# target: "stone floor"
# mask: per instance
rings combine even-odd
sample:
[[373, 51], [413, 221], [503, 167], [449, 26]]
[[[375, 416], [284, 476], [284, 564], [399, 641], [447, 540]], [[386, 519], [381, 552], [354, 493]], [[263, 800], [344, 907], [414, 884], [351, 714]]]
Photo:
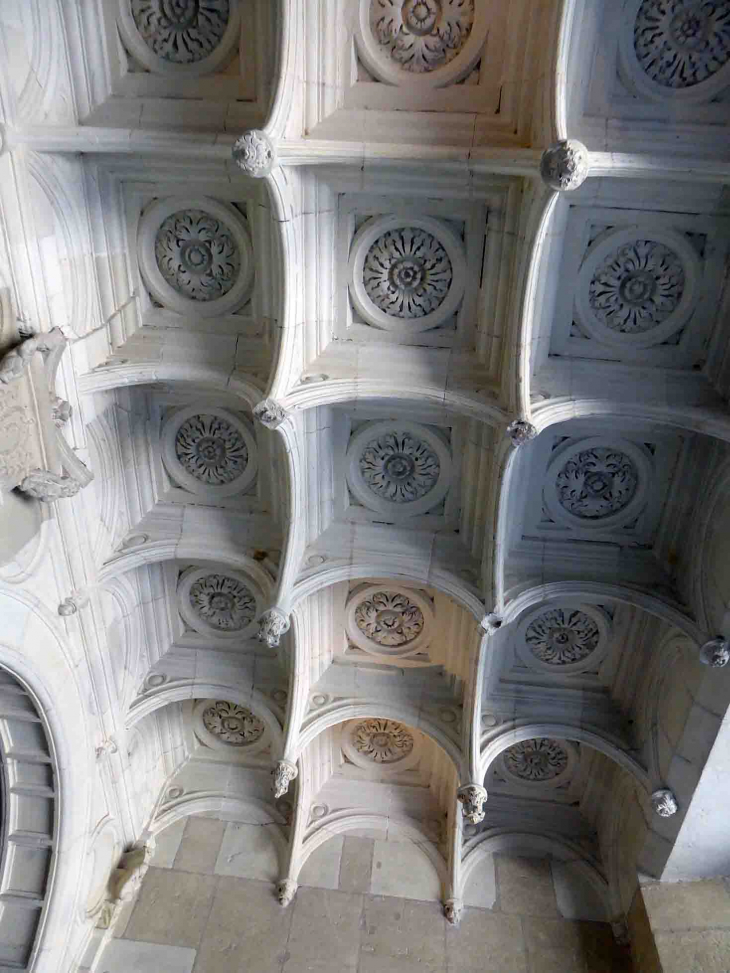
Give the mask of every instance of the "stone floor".
[[[448, 926], [425, 868], [420, 875], [407, 866], [405, 847], [360, 836], [331, 839], [304, 868], [297, 897], [285, 911], [274, 900], [272, 883], [276, 867], [275, 847], [262, 826], [231, 824], [207, 818], [191, 818], [160, 836], [155, 858], [129, 915], [123, 917], [97, 968], [103, 973], [370, 973], [631, 973], [630, 960], [615, 944], [607, 923], [564, 919], [548, 860], [495, 856], [493, 886], [488, 876], [475, 884], [472, 900], [482, 895], [483, 905], [466, 907], [459, 929]], [[410, 877], [414, 898], [375, 892], [395, 889], [393, 864], [405, 883]]]

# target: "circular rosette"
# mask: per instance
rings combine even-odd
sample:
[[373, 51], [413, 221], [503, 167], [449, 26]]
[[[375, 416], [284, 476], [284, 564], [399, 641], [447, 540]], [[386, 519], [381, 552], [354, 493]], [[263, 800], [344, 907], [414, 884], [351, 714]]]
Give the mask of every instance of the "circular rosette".
[[234, 207], [207, 197], [172, 197], [157, 201], [148, 207], [140, 221], [138, 235], [138, 254], [142, 275], [154, 299], [163, 306], [182, 314], [206, 318], [236, 311], [249, 297], [254, 274], [253, 254], [247, 226], [242, 216]]
[[251, 485], [258, 467], [256, 442], [252, 430], [246, 421], [233, 413], [216, 407], [191, 406], [177, 411], [168, 419], [162, 429], [161, 442], [163, 463], [172, 479], [185, 489], [213, 500], [242, 493]]
[[516, 640], [516, 651], [521, 660], [527, 665], [558, 676], [596, 669], [604, 657], [607, 650], [610, 631], [610, 618], [601, 608], [580, 603], [562, 602], [554, 606], [543, 606], [528, 613], [521, 621], [517, 629]]
[[624, 14], [621, 42], [622, 61], [630, 84], [640, 93], [657, 99], [688, 103], [709, 101], [730, 84], [730, 4], [723, 0], [629, 0]]
[[548, 511], [555, 521], [566, 526], [595, 530], [607, 530], [626, 525], [637, 517], [645, 505], [652, 469], [649, 456], [635, 444], [619, 438], [613, 439], [592, 438], [567, 443], [555, 451], [547, 472], [544, 495]]
[[346, 612], [346, 628], [348, 637], [352, 643], [370, 654], [381, 656], [405, 657], [423, 651], [432, 637], [433, 613], [429, 600], [414, 589], [385, 584], [379, 585], [369, 585], [355, 590], [348, 601]]
[[395, 423], [386, 421], [368, 424], [352, 437], [348, 451], [348, 484], [355, 497], [369, 509], [396, 519], [426, 513], [443, 500], [449, 488], [451, 479], [451, 457], [449, 448], [437, 434], [423, 426], [413, 423]]
[[700, 266], [698, 255], [689, 242], [679, 234], [659, 228], [633, 226], [617, 231], [609, 231], [599, 236], [588, 251], [579, 273], [576, 295], [576, 308], [580, 322], [592, 337], [605, 344], [624, 349], [643, 348], [663, 343], [685, 326], [696, 305], [699, 294]]
[[420, 758], [419, 740], [414, 732], [404, 724], [394, 720], [378, 718], [367, 718], [348, 722], [343, 728], [342, 739], [342, 749], [348, 759], [357, 766], [370, 771], [401, 772], [412, 768]]
[[229, 570], [192, 568], [183, 573], [178, 584], [178, 604], [180, 613], [187, 624], [201, 634], [218, 638], [250, 638], [256, 631], [256, 621], [261, 611], [260, 598], [251, 580], [241, 573]]
[[360, 0], [360, 10], [355, 32], [358, 54], [368, 70], [381, 81], [398, 86], [422, 89], [445, 87], [462, 79], [472, 71], [483, 52], [489, 26], [486, 5], [482, 0]]
[[240, 704], [226, 700], [202, 699], [195, 702], [192, 723], [196, 737], [204, 745], [212, 749], [225, 750], [232, 756], [232, 751], [248, 755], [261, 751], [270, 745], [270, 735], [265, 721], [249, 708]]
[[381, 329], [406, 334], [420, 333], [441, 326], [452, 318], [462, 301], [466, 278], [466, 268], [462, 241], [446, 223], [426, 217], [410, 219], [391, 216], [370, 219], [360, 228], [352, 241], [349, 265], [350, 294], [355, 309], [366, 322]]
[[119, 27], [125, 45], [134, 58], [154, 73], [180, 79], [197, 77], [215, 72], [224, 66], [238, 42], [241, 30], [238, 0], [119, 0]]
[[514, 744], [504, 751], [499, 759], [498, 768], [501, 775], [509, 782], [532, 787], [556, 788], [565, 785], [571, 778], [577, 766], [578, 758], [576, 748], [565, 741], [548, 738], [533, 738]]

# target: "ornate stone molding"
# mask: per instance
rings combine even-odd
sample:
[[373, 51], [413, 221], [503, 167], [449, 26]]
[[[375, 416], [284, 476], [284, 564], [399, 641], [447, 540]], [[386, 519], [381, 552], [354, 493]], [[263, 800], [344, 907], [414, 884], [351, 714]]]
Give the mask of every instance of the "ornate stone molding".
[[235, 311], [243, 305], [250, 295], [254, 274], [253, 251], [246, 222], [240, 212], [230, 204], [204, 196], [187, 197], [175, 196], [156, 201], [147, 208], [140, 219], [138, 235], [138, 256], [143, 277], [154, 299], [163, 306], [182, 314], [209, 317], [215, 317]]
[[288, 791], [291, 783], [298, 775], [298, 769], [296, 765], [286, 760], [279, 760], [271, 771], [272, 779], [272, 787], [274, 795], [277, 800], [284, 796]]
[[239, 572], [192, 568], [181, 576], [178, 585], [178, 604], [181, 615], [187, 624], [200, 634], [222, 638], [244, 638], [253, 635], [255, 628], [255, 621], [259, 608], [259, 598], [251, 580]]
[[288, 414], [284, 407], [272, 399], [265, 399], [257, 404], [253, 411], [254, 417], [263, 425], [270, 429], [275, 429], [279, 426], [288, 418]]
[[296, 894], [298, 887], [298, 883], [292, 879], [287, 879], [278, 883], [277, 888], [276, 895], [279, 905], [285, 908], [292, 902]]
[[80, 608], [84, 607], [89, 601], [89, 597], [87, 593], [77, 592], [66, 598], [59, 604], [57, 609], [59, 616], [66, 617], [76, 614]]
[[66, 474], [60, 475], [47, 470], [36, 469], [32, 471], [23, 478], [18, 487], [25, 494], [35, 499], [48, 503], [73, 497], [80, 491], [82, 484]]
[[16, 347], [5, 353], [0, 362], [0, 383], [6, 385], [20, 377], [29, 366], [36, 352], [46, 352], [51, 350], [51, 346], [44, 335], [33, 335], [24, 338]]
[[446, 223], [429, 217], [407, 219], [397, 216], [370, 218], [356, 233], [351, 246], [349, 266], [350, 295], [355, 309], [365, 322], [378, 328], [407, 335], [430, 330], [444, 324], [452, 318], [461, 302], [466, 284], [466, 267], [463, 243]]
[[346, 607], [346, 629], [348, 637], [353, 644], [372, 655], [405, 657], [424, 650], [431, 638], [434, 617], [430, 601], [422, 594], [412, 589], [386, 584], [361, 586], [353, 590]]
[[487, 800], [487, 791], [483, 786], [476, 784], [468, 784], [459, 788], [457, 792], [457, 799], [462, 805], [463, 818], [468, 822], [475, 825], [480, 823], [484, 820], [485, 814], [484, 806]]
[[360, 503], [377, 513], [398, 519], [426, 513], [443, 500], [450, 486], [452, 465], [450, 451], [446, 443], [433, 431], [417, 423], [384, 421], [367, 424], [352, 437], [347, 454], [347, 481], [351, 491]]
[[259, 624], [257, 636], [258, 640], [273, 648], [278, 646], [283, 635], [290, 630], [290, 617], [280, 609], [276, 608], [272, 608], [263, 613], [259, 620]]
[[161, 433], [161, 450], [163, 462], [170, 476], [185, 489], [214, 501], [219, 498], [233, 496], [244, 492], [254, 480], [258, 467], [258, 450], [253, 432], [243, 418], [229, 411], [215, 407], [193, 406], [176, 411], [167, 419]]
[[503, 620], [500, 614], [495, 612], [491, 612], [485, 615], [480, 624], [481, 630], [487, 635], [492, 636], [500, 630], [503, 624]]
[[717, 636], [702, 645], [699, 655], [700, 661], [704, 664], [714, 668], [721, 668], [726, 666], [730, 660], [730, 642], [721, 635]]
[[528, 421], [523, 419], [516, 419], [507, 427], [507, 435], [511, 440], [512, 444], [517, 448], [526, 444], [535, 438], [538, 434], [536, 427]]
[[133, 846], [123, 854], [118, 865], [110, 876], [107, 899], [102, 905], [97, 922], [97, 928], [110, 929], [118, 917], [120, 906], [130, 901], [135, 897], [149, 868], [150, 862], [156, 843], [152, 837], [146, 844]]
[[233, 146], [232, 152], [233, 160], [242, 171], [253, 178], [262, 178], [268, 176], [278, 163], [275, 146], [269, 136], [263, 130], [253, 129], [247, 131], [237, 139]]
[[666, 788], [662, 788], [653, 792], [651, 796], [651, 804], [654, 811], [659, 817], [668, 818], [674, 816], [678, 810], [678, 803], [672, 791]]
[[581, 142], [571, 139], [559, 141], [545, 150], [541, 158], [540, 171], [543, 180], [549, 188], [560, 192], [573, 191], [580, 187], [588, 176], [589, 166], [589, 155], [587, 149]]
[[444, 915], [448, 923], [453, 926], [458, 926], [462, 917], [464, 904], [461, 899], [451, 898], [445, 901], [443, 905]]
[[98, 762], [106, 757], [119, 753], [118, 752], [118, 746], [116, 740], [112, 737], [106, 739], [99, 745], [95, 749], [95, 755]]

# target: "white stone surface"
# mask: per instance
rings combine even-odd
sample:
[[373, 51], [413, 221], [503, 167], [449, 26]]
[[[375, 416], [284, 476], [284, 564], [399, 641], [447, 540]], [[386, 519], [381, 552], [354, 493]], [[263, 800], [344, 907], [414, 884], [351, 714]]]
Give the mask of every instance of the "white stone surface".
[[371, 893], [377, 895], [386, 895], [425, 900], [439, 900], [441, 893], [439, 877], [433, 865], [416, 845], [408, 841], [390, 841], [376, 840], [374, 846], [371, 883]]
[[155, 835], [155, 849], [151, 861], [152, 866], [160, 868], [172, 868], [181, 842], [187, 819], [182, 819]]
[[234, 823], [229, 823], [226, 828], [215, 868], [215, 874], [257, 879], [273, 883], [277, 881], [279, 868], [276, 846], [266, 826]]
[[177, 946], [163, 945], [127, 940], [116, 939], [109, 943], [104, 952], [99, 969], [99, 973], [169, 973], [192, 973], [197, 952], [193, 949]]
[[335, 889], [339, 888], [339, 880], [343, 841], [343, 835], [336, 835], [317, 848], [304, 864], [299, 874], [298, 880], [299, 886], [312, 886], [320, 888]]
[[495, 864], [493, 855], [487, 853], [479, 862], [470, 873], [464, 889], [464, 902], [467, 906], [485, 909], [492, 909], [496, 900], [497, 893]]
[[552, 875], [558, 909], [561, 915], [566, 919], [603, 922], [609, 919], [606, 908], [606, 904], [577, 863], [552, 861], [551, 866]]

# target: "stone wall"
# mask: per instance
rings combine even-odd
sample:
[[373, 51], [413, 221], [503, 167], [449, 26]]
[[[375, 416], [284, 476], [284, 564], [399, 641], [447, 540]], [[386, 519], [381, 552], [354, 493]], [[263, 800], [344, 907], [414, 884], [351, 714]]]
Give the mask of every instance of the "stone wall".
[[[409, 843], [383, 841], [367, 836], [336, 836], [316, 851], [303, 868], [296, 898], [286, 910], [275, 902], [271, 877], [276, 872], [276, 851], [264, 826], [225, 822], [203, 817], [190, 817], [158, 836], [156, 853], [137, 900], [121, 918], [114, 936], [97, 966], [97, 973], [238, 973], [250, 969], [265, 973], [483, 973], [626, 973], [633, 969], [625, 952], [615, 945], [609, 924], [563, 919], [566, 898], [564, 886], [557, 898], [550, 860], [494, 856], [493, 869], [471, 885], [470, 901], [483, 903], [465, 908], [459, 929], [447, 925], [429, 869], [417, 866], [420, 851]], [[374, 889], [397, 891], [396, 874], [422, 899], [374, 893]]]
[[637, 973], [726, 973], [730, 968], [730, 888], [727, 878], [694, 882], [670, 883], [655, 883], [644, 885], [637, 891], [629, 916], [629, 924]]

